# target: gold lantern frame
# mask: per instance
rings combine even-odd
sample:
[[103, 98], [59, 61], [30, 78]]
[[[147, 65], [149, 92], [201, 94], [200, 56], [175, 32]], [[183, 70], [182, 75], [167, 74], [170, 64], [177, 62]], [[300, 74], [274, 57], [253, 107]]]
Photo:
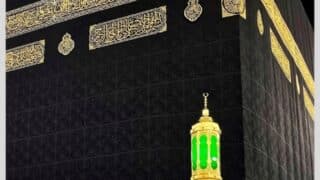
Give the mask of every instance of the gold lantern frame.
[[[204, 101], [204, 108], [202, 111], [202, 115], [199, 120], [199, 122], [193, 125], [190, 132], [191, 136], [191, 157], [192, 163], [191, 161], [192, 169], [191, 167], [192, 173], [191, 180], [222, 180], [221, 173], [220, 150], [220, 140], [221, 130], [219, 126], [210, 115], [209, 110], [207, 107], [209, 93], [203, 93]], [[198, 141], [200, 141], [202, 136], [205, 141], [204, 148]], [[201, 153], [205, 158], [201, 163]], [[211, 153], [216, 151], [216, 156], [213, 157]], [[211, 141], [214, 136], [216, 141]], [[217, 166], [213, 167], [212, 163]], [[214, 145], [213, 142], [217, 142]]]

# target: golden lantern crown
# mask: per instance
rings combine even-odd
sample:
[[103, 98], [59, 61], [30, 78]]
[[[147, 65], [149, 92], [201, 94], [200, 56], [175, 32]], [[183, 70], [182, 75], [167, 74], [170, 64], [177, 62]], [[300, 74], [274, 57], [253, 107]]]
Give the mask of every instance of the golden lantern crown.
[[202, 115], [197, 123], [193, 125], [190, 132], [191, 136], [191, 159], [192, 173], [191, 180], [222, 180], [221, 174], [220, 161], [220, 138], [221, 130], [219, 126], [210, 115], [210, 112], [208, 108], [208, 101], [209, 93], [203, 93], [204, 101], [204, 107], [202, 111]]

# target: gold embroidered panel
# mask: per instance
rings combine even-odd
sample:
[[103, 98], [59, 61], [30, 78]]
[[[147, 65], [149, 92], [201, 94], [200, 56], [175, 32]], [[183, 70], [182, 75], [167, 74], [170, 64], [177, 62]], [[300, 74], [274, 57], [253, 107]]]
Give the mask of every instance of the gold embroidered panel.
[[314, 80], [312, 75], [299, 48], [292, 34], [279, 10], [278, 6], [274, 0], [261, 0], [261, 1], [265, 8], [278, 33], [279, 33], [281, 39], [286, 47], [293, 58], [295, 64], [302, 75], [307, 87], [310, 91], [312, 96], [314, 96], [315, 89]]
[[299, 96], [300, 94], [300, 83], [297, 73], [296, 76], [296, 89], [298, 93]]
[[12, 10], [6, 13], [6, 32], [7, 38], [13, 37], [33, 31], [56, 24], [62, 22], [82, 16], [107, 9], [136, 1], [137, 0], [43, 0], [38, 2], [30, 4], [17, 9]]
[[239, 15], [244, 19], [246, 19], [246, 0], [221, 0], [221, 6], [222, 18], [230, 17], [232, 16]]
[[277, 38], [271, 28], [270, 29], [270, 37], [271, 47], [272, 53], [280, 66], [281, 69], [290, 83], [291, 83], [291, 75], [290, 62], [280, 44]]
[[119, 43], [152, 35], [164, 32], [168, 29], [167, 28], [166, 5], [161, 7], [145, 11], [117, 19], [97, 24], [90, 26], [89, 45], [90, 50]]
[[7, 49], [6, 56], [6, 70], [7, 72], [12, 71], [19, 69], [20, 69], [34, 65], [43, 63], [44, 61], [45, 47], [45, 40], [41, 40], [32, 43], [21, 46], [8, 50]]
[[261, 36], [262, 35], [264, 34], [264, 24], [261, 12], [259, 9], [257, 12], [257, 24], [258, 30]]
[[312, 119], [314, 119], [315, 111], [313, 103], [306, 89], [304, 88], [306, 87], [303, 87], [303, 91], [304, 101], [305, 106], [308, 112]]

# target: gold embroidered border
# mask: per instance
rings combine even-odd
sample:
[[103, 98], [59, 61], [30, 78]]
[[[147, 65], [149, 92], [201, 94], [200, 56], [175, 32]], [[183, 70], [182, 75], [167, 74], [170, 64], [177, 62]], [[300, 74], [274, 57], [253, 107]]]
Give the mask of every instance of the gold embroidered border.
[[45, 47], [45, 40], [41, 40], [32, 43], [21, 46], [8, 50], [7, 49], [6, 56], [6, 70], [7, 72], [12, 71], [19, 69], [20, 69], [34, 65], [43, 63], [44, 61]]
[[277, 38], [271, 28], [270, 29], [270, 35], [271, 49], [274, 56], [280, 66], [281, 69], [290, 83], [291, 83], [291, 75], [290, 62], [280, 44]]
[[277, 5], [274, 0], [261, 0], [261, 1], [265, 8], [276, 29], [279, 34], [281, 39], [291, 55], [305, 82], [307, 87], [311, 93], [312, 96], [314, 96], [315, 89], [314, 80], [312, 75], [299, 48], [296, 42], [285, 21], [281, 14]]
[[304, 103], [307, 110], [312, 119], [314, 119], [315, 111], [313, 103], [306, 89], [304, 88], [306, 87], [303, 87]]
[[166, 5], [161, 7], [145, 11], [117, 19], [97, 24], [90, 26], [89, 45], [90, 50], [119, 43], [152, 35], [164, 32], [168, 29], [167, 28]]
[[62, 22], [82, 16], [107, 9], [136, 1], [137, 0], [43, 0], [38, 2], [27, 5], [17, 9], [12, 10], [6, 13], [6, 32], [7, 38], [13, 37], [33, 31], [56, 24]]

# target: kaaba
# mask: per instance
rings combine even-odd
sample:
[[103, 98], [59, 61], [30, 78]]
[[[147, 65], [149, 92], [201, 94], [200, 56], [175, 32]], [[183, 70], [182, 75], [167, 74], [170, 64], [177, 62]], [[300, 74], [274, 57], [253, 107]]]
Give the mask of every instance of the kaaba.
[[[219, 156], [220, 162], [214, 166], [222, 173], [220, 178], [202, 178], [202, 180], [313, 180], [314, 138], [314, 101], [315, 93], [313, 61], [314, 47], [314, 31], [300, 0], [160, 0], [7, 0], [6, 21], [6, 180], [198, 180], [192, 174], [197, 170], [198, 160], [192, 159], [190, 129], [198, 122], [203, 106], [203, 93], [205, 93], [205, 102], [215, 123], [219, 125], [221, 131]], [[209, 168], [206, 163], [215, 161], [200, 158], [202, 168]], [[201, 147], [209, 146], [204, 142]]]

